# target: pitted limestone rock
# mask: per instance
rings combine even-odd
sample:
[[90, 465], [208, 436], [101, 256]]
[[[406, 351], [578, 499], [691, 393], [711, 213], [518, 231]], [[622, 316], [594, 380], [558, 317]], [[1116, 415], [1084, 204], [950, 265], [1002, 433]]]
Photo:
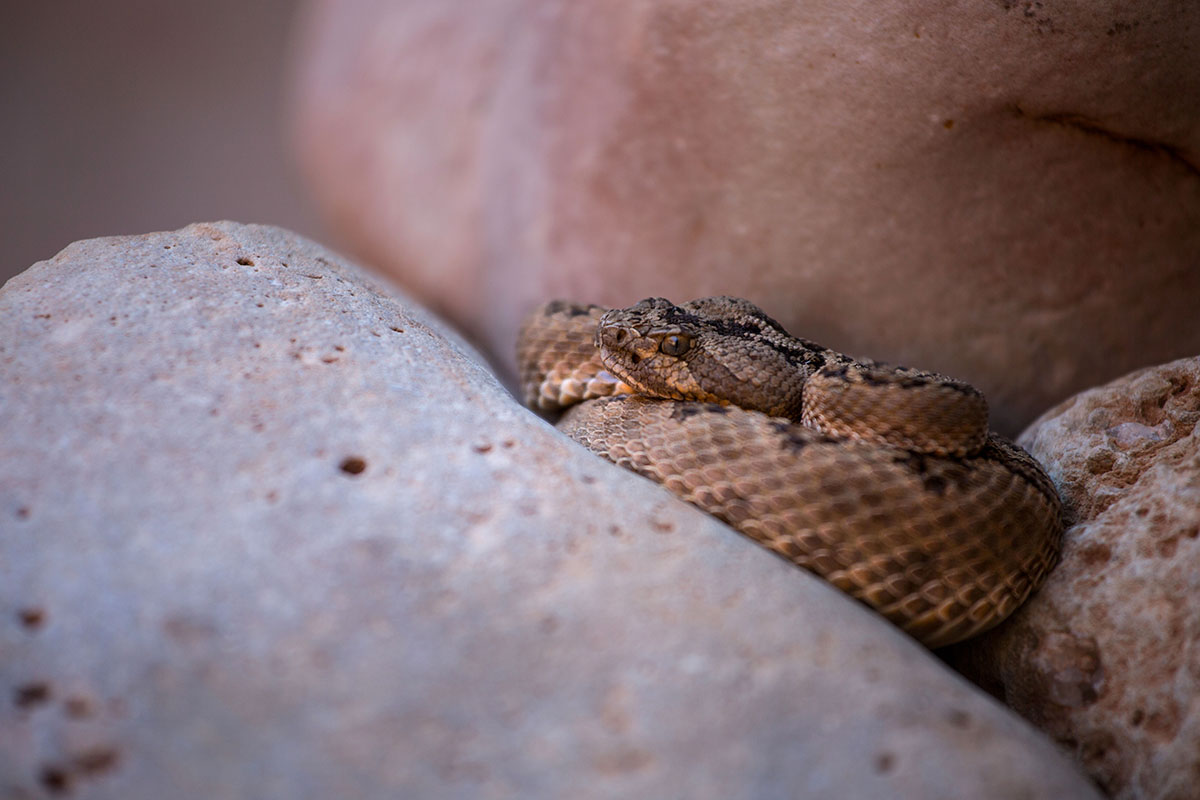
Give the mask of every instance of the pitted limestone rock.
[[950, 655], [952, 662], [1071, 750], [1102, 787], [1118, 799], [1194, 797], [1200, 778], [1200, 608], [1194, 602], [1200, 570], [1200, 358], [1189, 358], [1142, 370], [1077, 396], [1045, 414], [1021, 439], [1043, 462], [1061, 490], [1073, 526], [1066, 532], [1063, 560], [1040, 593], [1008, 623]]

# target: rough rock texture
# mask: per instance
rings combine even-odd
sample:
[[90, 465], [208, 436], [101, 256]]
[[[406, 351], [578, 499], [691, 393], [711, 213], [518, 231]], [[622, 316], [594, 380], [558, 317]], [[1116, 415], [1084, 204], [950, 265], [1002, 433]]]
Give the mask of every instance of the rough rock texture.
[[515, 403], [469, 350], [432, 318], [311, 243], [277, 229], [220, 223], [175, 232], [80, 242], [0, 289], [0, 726], [0, 797], [162, 798], [493, 797], [1096, 797], [1095, 791], [1046, 739], [866, 611], [652, 484], [593, 457]]
[[949, 655], [951, 660], [1071, 750], [1100, 784], [1118, 798], [1194, 799], [1200, 789], [1200, 598], [1200, 358], [1191, 358], [1140, 371], [1079, 395], [1043, 416], [1021, 439], [1049, 470], [1077, 524], [1067, 532], [1064, 559], [1040, 593], [1004, 626]]
[[993, 425], [1010, 436], [1055, 402], [1138, 367], [1200, 352], [1200, 326], [1193, 324], [1200, 277], [1200, 105], [1179, 101], [1200, 94], [1200, 4], [1175, 2], [946, 2], [942, 0], [635, 0], [618, 4], [528, 0], [494, 3], [357, 0], [311, 0], [296, 64], [297, 131], [301, 157], [328, 219], [354, 252], [391, 272], [507, 363], [518, 321], [535, 303], [554, 297], [619, 306], [655, 294], [678, 300], [730, 293], [751, 298], [795, 333], [848, 352], [936, 369], [977, 383], [993, 402]]

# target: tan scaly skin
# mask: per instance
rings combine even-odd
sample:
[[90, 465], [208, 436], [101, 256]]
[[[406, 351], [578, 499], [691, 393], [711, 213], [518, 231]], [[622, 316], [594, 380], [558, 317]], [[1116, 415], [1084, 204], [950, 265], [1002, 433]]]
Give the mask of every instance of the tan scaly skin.
[[657, 297], [617, 311], [556, 301], [533, 312], [523, 325], [517, 346], [526, 403], [545, 412], [568, 409], [558, 427], [594, 452], [665, 485], [670, 490], [870, 606], [931, 648], [979, 634], [1004, 619], [1037, 588], [1057, 561], [1062, 536], [1061, 503], [1048, 477], [1027, 452], [987, 430], [987, 402], [974, 387], [936, 374], [860, 361], [789, 334], [749, 301], [718, 296], [677, 306]]

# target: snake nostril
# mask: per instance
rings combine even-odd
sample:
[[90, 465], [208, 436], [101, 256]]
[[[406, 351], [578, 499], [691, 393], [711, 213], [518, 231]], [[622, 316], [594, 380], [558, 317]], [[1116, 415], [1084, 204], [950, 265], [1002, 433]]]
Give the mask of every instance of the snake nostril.
[[607, 325], [602, 327], [602, 334], [616, 345], [620, 346], [626, 343], [629, 338], [629, 331], [625, 327], [617, 325]]

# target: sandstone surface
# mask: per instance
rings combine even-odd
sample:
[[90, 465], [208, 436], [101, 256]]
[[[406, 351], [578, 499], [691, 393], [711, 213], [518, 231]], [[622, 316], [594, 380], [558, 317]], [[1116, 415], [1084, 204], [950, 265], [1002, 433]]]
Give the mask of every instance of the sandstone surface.
[[1179, 100], [1200, 95], [1200, 5], [1174, 2], [944, 2], [940, 0], [736, 0], [636, 0], [615, 5], [523, 0], [502, 3], [310, 0], [295, 67], [296, 133], [300, 155], [325, 215], [351, 252], [399, 277], [421, 300], [440, 310], [511, 370], [511, 343], [523, 313], [550, 297], [621, 306], [655, 294], [679, 301], [715, 294], [740, 295], [756, 302], [795, 333], [847, 352], [935, 369], [974, 382], [991, 398], [995, 428], [1012, 436], [1057, 401], [1134, 369], [1199, 352], [1200, 242], [1200, 105]]
[[870, 613], [650, 483], [593, 457], [515, 403], [470, 349], [429, 314], [328, 251], [279, 229], [217, 222], [173, 232], [79, 242], [0, 288], [0, 796], [110, 798], [634, 797], [1089, 798], [1097, 793], [1049, 741]]
[[980, 639], [959, 646], [949, 659], [1072, 751], [1098, 783], [1116, 798], [1178, 800], [1195, 797], [1200, 785], [1200, 608], [1194, 600], [1200, 595], [1200, 358], [1189, 358], [1142, 370], [1075, 397], [1038, 419], [1021, 441], [1048, 468], [1076, 525], [1068, 529], [1062, 562], [1039, 593], [1008, 622]]

